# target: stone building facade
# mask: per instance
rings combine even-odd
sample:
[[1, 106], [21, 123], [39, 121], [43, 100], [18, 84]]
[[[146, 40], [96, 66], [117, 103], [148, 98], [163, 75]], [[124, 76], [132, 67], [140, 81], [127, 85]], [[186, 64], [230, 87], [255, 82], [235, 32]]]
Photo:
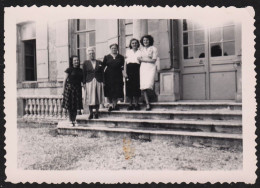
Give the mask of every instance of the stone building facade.
[[[228, 20], [222, 23], [215, 23], [207, 24], [185, 19], [174, 20], [158, 19], [141, 19], [137, 20], [125, 19], [106, 20], [75, 19], [52, 21], [45, 22], [21, 21], [17, 24], [17, 88], [18, 116], [23, 116], [26, 110], [27, 98], [42, 97], [43, 100], [34, 100], [40, 104], [45, 102], [43, 98], [52, 98], [61, 95], [64, 71], [69, 65], [69, 57], [72, 55], [79, 55], [81, 63], [87, 58], [86, 53], [86, 48], [90, 46], [96, 46], [96, 58], [102, 60], [104, 56], [109, 53], [109, 45], [113, 43], [119, 43], [119, 53], [124, 55], [132, 37], [139, 39], [146, 34], [151, 34], [154, 38], [154, 46], [156, 46], [159, 52], [160, 61], [157, 65], [157, 72], [155, 80], [154, 90], [156, 95], [155, 100], [161, 102], [172, 102], [180, 100], [226, 100], [241, 101], [242, 97], [241, 80], [241, 24]], [[35, 107], [35, 111], [42, 110]], [[58, 105], [57, 100], [54, 105]]]

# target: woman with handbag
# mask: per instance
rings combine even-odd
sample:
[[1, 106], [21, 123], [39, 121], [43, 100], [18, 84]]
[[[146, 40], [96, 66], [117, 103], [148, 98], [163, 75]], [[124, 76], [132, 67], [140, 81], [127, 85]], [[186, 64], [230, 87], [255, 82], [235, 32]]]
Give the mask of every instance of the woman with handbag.
[[152, 36], [150, 35], [146, 35], [141, 38], [140, 43], [142, 44], [141, 53], [141, 57], [140, 57], [137, 59], [141, 62], [140, 71], [140, 89], [143, 91], [145, 99], [146, 105], [146, 111], [147, 111], [151, 110], [151, 106], [149, 102], [148, 94], [148, 90], [152, 90], [154, 85], [154, 81], [156, 69], [156, 63], [158, 56], [158, 52], [157, 48], [153, 46], [154, 40]]
[[70, 66], [65, 71], [65, 76], [63, 84], [63, 98], [62, 107], [68, 110], [69, 115], [69, 119], [71, 123], [72, 126], [77, 126], [77, 123], [75, 122], [77, 114], [77, 110], [79, 110], [83, 109], [82, 98], [82, 86], [81, 86], [83, 75], [82, 70], [80, 67], [78, 56], [72, 56], [70, 59]]
[[[96, 60], [95, 53], [95, 48], [93, 47], [89, 47], [88, 49], [87, 47], [87, 52], [89, 59], [89, 60], [83, 62], [83, 83], [85, 95], [85, 101], [88, 106], [89, 104], [89, 108], [90, 114], [88, 119], [94, 119], [92, 118], [98, 119], [99, 117], [99, 105], [104, 103], [103, 79], [103, 69], [102, 62], [98, 60]], [[96, 109], [95, 114], [93, 114], [93, 109]]]

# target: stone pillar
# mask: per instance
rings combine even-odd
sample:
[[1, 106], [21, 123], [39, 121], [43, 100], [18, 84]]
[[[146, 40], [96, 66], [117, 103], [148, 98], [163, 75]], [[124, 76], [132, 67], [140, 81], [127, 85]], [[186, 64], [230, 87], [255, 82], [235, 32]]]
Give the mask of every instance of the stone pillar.
[[133, 22], [133, 38], [135, 38], [139, 40], [140, 40], [142, 36], [148, 34], [148, 20], [146, 19], [134, 19]]

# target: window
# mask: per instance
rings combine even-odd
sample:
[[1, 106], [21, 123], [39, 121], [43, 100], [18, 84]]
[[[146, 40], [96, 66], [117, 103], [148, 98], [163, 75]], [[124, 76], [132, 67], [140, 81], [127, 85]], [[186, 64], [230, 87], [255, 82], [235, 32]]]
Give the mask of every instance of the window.
[[204, 58], [205, 58], [205, 30], [203, 26], [203, 25], [200, 24], [193, 21], [184, 19], [183, 22], [183, 53], [184, 59]]
[[95, 20], [93, 19], [78, 19], [77, 22], [76, 30], [77, 40], [77, 54], [79, 57], [81, 62], [87, 59], [86, 49], [91, 46], [95, 46], [96, 42], [95, 29]]
[[24, 53], [25, 71], [25, 81], [35, 81], [37, 80], [36, 69], [36, 40], [27, 40], [25, 41], [24, 42]]
[[224, 23], [221, 25], [217, 27], [214, 27], [210, 28], [210, 43], [211, 57], [224, 56], [235, 55], [235, 27], [234, 23], [229, 21], [229, 22]]

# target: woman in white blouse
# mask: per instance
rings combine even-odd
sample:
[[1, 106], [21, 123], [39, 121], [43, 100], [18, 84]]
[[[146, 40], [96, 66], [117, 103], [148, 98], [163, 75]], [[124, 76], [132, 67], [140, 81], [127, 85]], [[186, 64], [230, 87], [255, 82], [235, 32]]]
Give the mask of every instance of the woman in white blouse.
[[[126, 61], [125, 67], [126, 79], [126, 95], [129, 99], [129, 103], [130, 103], [127, 109], [128, 110], [140, 110], [140, 107], [138, 103], [140, 95], [141, 95], [140, 84], [140, 63], [138, 59], [140, 56], [141, 58], [141, 53], [139, 49], [140, 45], [139, 41], [136, 39], [134, 38], [130, 40], [129, 48], [130, 49], [126, 51], [126, 57], [125, 61]], [[134, 101], [134, 105], [133, 107], [133, 103]]]
[[141, 57], [137, 59], [141, 62], [140, 71], [140, 89], [143, 91], [146, 103], [146, 109], [147, 111], [151, 110], [151, 106], [149, 102], [148, 94], [148, 90], [149, 90], [153, 89], [154, 83], [154, 79], [156, 70], [156, 66], [155, 64], [158, 56], [158, 52], [156, 47], [153, 46], [154, 41], [153, 37], [149, 35], [146, 35], [141, 38], [140, 42], [142, 45], [143, 46], [140, 51], [141, 51]]

